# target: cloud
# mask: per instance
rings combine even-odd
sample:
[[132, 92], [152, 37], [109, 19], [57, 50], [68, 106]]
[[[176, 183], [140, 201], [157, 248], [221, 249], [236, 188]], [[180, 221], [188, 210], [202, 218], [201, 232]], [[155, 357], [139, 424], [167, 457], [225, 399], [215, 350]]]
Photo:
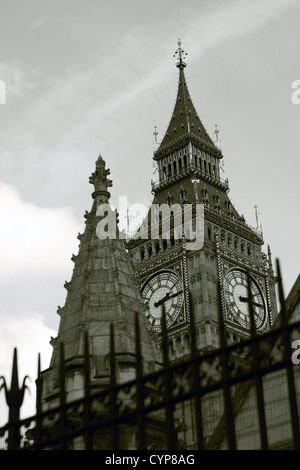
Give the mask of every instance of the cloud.
[[[76, 149], [79, 143], [100, 138], [114, 131], [110, 128], [111, 122], [122, 122], [130, 112], [128, 106], [137, 103], [138, 98], [168, 79], [173, 70], [170, 66], [170, 47], [166, 48], [166, 41], [161, 45], [162, 33], [161, 24], [154, 26], [150, 23], [140, 26], [136, 25], [110, 44], [102, 44], [101, 48], [92, 50], [78, 62], [69, 64], [66, 68], [45, 76], [39, 75], [37, 92], [30, 95], [30, 101], [20, 114], [17, 120], [21, 124], [18, 134], [18, 141], [21, 134], [34, 133], [36, 143], [53, 148], [55, 143], [62, 149]], [[241, 37], [267, 25], [271, 21], [295, 4], [292, 0], [252, 1], [240, 1], [223, 2], [220, 7], [198, 11], [194, 4], [181, 19], [180, 28], [174, 26], [175, 17], [168, 18], [168, 31], [176, 31], [176, 35], [182, 33], [183, 47], [187, 49], [189, 63], [219, 44]], [[34, 82], [34, 72], [28, 77], [28, 71], [21, 70], [17, 63], [7, 65], [1, 64], [9, 69], [8, 75], [12, 77], [8, 81], [7, 100], [10, 95], [9, 86], [15, 87], [15, 92], [19, 92]], [[156, 67], [152, 67], [156, 59], [147, 60], [148, 55], [158, 48], [160, 52]], [[153, 26], [157, 33], [153, 40]], [[152, 43], [148, 42], [151, 33]], [[15, 133], [10, 139], [15, 139]]]
[[[24, 377], [28, 375], [29, 379], [26, 383], [30, 389], [25, 392], [24, 402], [21, 417], [27, 417], [35, 413], [35, 380], [37, 376], [38, 355], [40, 352], [41, 358], [41, 366], [42, 370], [46, 369], [49, 365], [52, 352], [52, 348], [49, 343], [51, 336], [56, 336], [56, 332], [46, 325], [42, 316], [37, 313], [29, 317], [19, 319], [6, 317], [5, 321], [0, 321], [0, 376], [4, 376], [8, 387], [10, 388], [13, 356], [14, 347], [17, 347], [19, 377], [19, 385], [21, 385]], [[0, 426], [6, 423], [8, 417], [7, 413], [8, 408], [5, 402], [3, 390], [0, 395]]]
[[37, 79], [37, 73], [33, 70], [28, 70], [21, 65], [18, 61], [14, 61], [10, 63], [0, 63], [0, 79], [4, 81], [6, 85], [7, 93], [7, 99], [14, 97], [20, 97], [24, 92], [35, 88]]
[[[157, 38], [151, 46], [148, 40], [152, 24], [134, 28], [119, 40], [117, 46], [118, 50], [113, 50], [108, 54], [104, 54], [101, 48], [101, 57], [93, 57], [93, 60], [86, 64], [87, 68], [67, 71], [64, 83], [56, 83], [56, 89], [60, 90], [56, 99], [76, 102], [84, 106], [82, 92], [86, 92], [87, 87], [91, 87], [94, 94], [94, 100], [89, 100], [87, 94], [89, 108], [83, 119], [76, 122], [65, 135], [66, 141], [75, 145], [78, 141], [82, 141], [98, 127], [105, 134], [108, 118], [124, 111], [125, 115], [129, 115], [128, 106], [136, 103], [139, 97], [168, 79], [173, 72], [169, 62], [170, 51], [164, 46], [160, 47], [160, 61], [153, 67], [154, 60], [147, 61], [146, 56], [158, 47], [158, 43], [161, 39], [161, 31], [158, 31]], [[263, 27], [278, 17], [295, 4], [293, 0], [243, 1], [239, 0], [227, 3], [219, 8], [212, 11], [204, 11], [197, 15], [197, 9], [181, 20], [181, 29], [184, 33], [183, 38], [183, 47], [188, 46], [188, 62], [195, 60], [204, 53], [224, 42], [236, 39]], [[117, 89], [112, 88], [118, 76]], [[138, 65], [135, 64], [134, 58], [139, 56]]]
[[54, 274], [62, 272], [66, 267], [66, 262], [70, 257], [70, 251], [78, 246], [76, 235], [79, 230], [79, 224], [67, 208], [41, 208], [36, 205], [22, 201], [19, 193], [13, 187], [0, 183], [0, 215], [1, 219], [0, 244], [0, 255], [1, 261], [0, 280], [6, 282], [21, 275], [32, 276], [37, 276], [42, 273]]
[[39, 16], [34, 19], [33, 24], [34, 28], [41, 28], [39, 27], [44, 26], [48, 19], [47, 16], [43, 15], [44, 16]]
[[[31, 393], [26, 392], [23, 412], [23, 417], [34, 413], [35, 381], [37, 370], [37, 363], [38, 353], [41, 352], [42, 369], [48, 368], [52, 350], [49, 342], [51, 336], [56, 336], [57, 332], [51, 327], [59, 319], [55, 311], [57, 306], [65, 296], [65, 292], [61, 295], [56, 285], [61, 285], [62, 292], [66, 272], [70, 272], [73, 266], [70, 260], [71, 252], [77, 253], [78, 247], [78, 241], [76, 235], [79, 230], [79, 224], [67, 208], [43, 208], [23, 201], [19, 193], [12, 187], [4, 184], [0, 184], [0, 216], [1, 220], [0, 243], [0, 279], [1, 295], [0, 318], [0, 376], [4, 375], [10, 386], [13, 349], [17, 346], [19, 365], [19, 382], [28, 374], [32, 380], [28, 383]], [[3, 392], [0, 396], [0, 419], [3, 423], [7, 419], [6, 406], [1, 406], [4, 400]]]
[[189, 45], [189, 56], [193, 61], [203, 53], [216, 46], [224, 41], [229, 41], [246, 35], [266, 26], [272, 21], [277, 18], [290, 8], [296, 6], [294, 0], [267, 0], [263, 1], [259, 0], [240, 0], [224, 3], [220, 3], [220, 7], [200, 16], [196, 15], [195, 19], [191, 22], [187, 31], [184, 35], [184, 42], [186, 42], [186, 37]]

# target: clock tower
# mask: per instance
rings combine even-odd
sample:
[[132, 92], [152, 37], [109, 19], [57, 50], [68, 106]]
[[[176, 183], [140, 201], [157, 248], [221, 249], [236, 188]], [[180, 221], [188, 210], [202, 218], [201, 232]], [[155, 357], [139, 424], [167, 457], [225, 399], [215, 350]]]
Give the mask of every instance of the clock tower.
[[220, 177], [220, 164], [223, 157], [221, 149], [209, 136], [201, 121], [192, 101], [185, 78], [185, 53], [179, 40], [176, 53], [179, 76], [177, 97], [167, 130], [153, 157], [157, 170], [158, 180], [152, 183], [153, 202], [148, 214], [139, 230], [127, 245], [133, 261], [134, 270], [146, 305], [146, 317], [159, 353], [161, 337], [160, 332], [162, 306], [164, 302], [168, 335], [169, 356], [171, 361], [177, 361], [190, 354], [190, 308], [193, 308], [198, 351], [204, 352], [219, 347], [218, 283], [220, 283], [224, 315], [223, 319], [228, 343], [240, 341], [250, 335], [250, 319], [248, 313], [247, 270], [250, 274], [257, 333], [261, 334], [269, 330], [276, 315], [275, 281], [269, 246], [266, 255], [262, 249], [264, 242], [260, 231], [249, 226], [242, 215], [238, 213], [229, 197], [229, 183]]

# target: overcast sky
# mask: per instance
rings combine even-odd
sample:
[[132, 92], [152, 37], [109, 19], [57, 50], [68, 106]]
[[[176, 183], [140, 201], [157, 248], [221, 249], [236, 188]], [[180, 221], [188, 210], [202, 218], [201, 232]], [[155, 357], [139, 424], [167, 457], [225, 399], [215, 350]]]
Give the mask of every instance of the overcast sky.
[[[212, 138], [217, 123], [224, 156], [225, 176], [229, 178], [231, 200], [250, 226], [256, 226], [254, 206], [257, 205], [265, 239], [264, 251], [270, 243], [273, 259], [280, 258], [286, 294], [290, 290], [299, 272], [299, 212], [300, 106], [292, 103], [292, 82], [300, 78], [299, 54], [300, 34], [300, 2], [289, 0], [159, 0], [62, 0], [0, 0], [0, 79], [6, 83], [6, 104], [0, 104], [0, 371], [10, 382], [10, 368], [14, 346], [18, 347], [21, 375], [30, 374], [31, 399], [27, 394], [26, 407], [30, 408], [33, 395], [38, 351], [42, 353], [42, 368], [47, 368], [52, 350], [49, 341], [51, 336], [56, 336], [59, 322], [56, 306], [65, 304], [64, 282], [71, 279], [73, 264], [70, 257], [78, 252], [77, 232], [84, 230], [84, 211], [91, 209], [93, 188], [88, 181], [100, 152], [110, 168], [113, 182], [111, 202], [117, 206], [119, 196], [128, 196], [128, 203], [150, 203], [154, 125], [158, 130], [158, 140], [162, 139], [172, 113], [177, 90], [178, 72], [173, 55], [180, 37], [187, 56], [186, 80], [196, 109]], [[0, 419], [6, 419], [6, 411], [1, 410]], [[3, 391], [0, 397], [0, 407], [3, 403]]]

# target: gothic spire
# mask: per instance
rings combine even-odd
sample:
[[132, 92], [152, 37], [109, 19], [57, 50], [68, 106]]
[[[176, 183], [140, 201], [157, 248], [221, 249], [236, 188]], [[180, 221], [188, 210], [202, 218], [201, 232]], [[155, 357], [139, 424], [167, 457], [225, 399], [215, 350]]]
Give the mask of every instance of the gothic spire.
[[177, 56], [178, 60], [176, 64], [179, 70], [179, 78], [177, 96], [173, 112], [166, 132], [159, 147], [154, 153], [154, 157], [157, 161], [161, 157], [173, 146], [179, 144], [183, 141], [191, 140], [198, 144], [208, 148], [220, 157], [221, 153], [217, 148], [208, 134], [200, 119], [192, 101], [187, 85], [184, 72], [186, 65], [185, 58], [187, 54], [181, 47], [181, 42], [179, 38], [178, 44], [178, 48], [173, 57]]
[[71, 280], [63, 285], [68, 290], [64, 307], [59, 307], [57, 312], [60, 316], [60, 322], [58, 336], [52, 339], [53, 352], [50, 364], [49, 374], [45, 375], [45, 394], [51, 396], [59, 378], [58, 372], [60, 361], [60, 345], [63, 344], [65, 360], [75, 370], [82, 366], [84, 338], [87, 334], [92, 354], [92, 365], [95, 375], [93, 380], [97, 386], [109, 379], [109, 371], [106, 365], [106, 357], [109, 352], [110, 330], [110, 325], [114, 324], [115, 351], [118, 356], [118, 380], [123, 381], [127, 374], [122, 372], [125, 361], [127, 371], [132, 365], [134, 369], [134, 359], [135, 336], [134, 329], [136, 313], [138, 314], [141, 328], [141, 342], [145, 367], [152, 367], [154, 353], [146, 321], [145, 309], [132, 268], [131, 260], [126, 251], [123, 238], [115, 236], [103, 238], [98, 236], [98, 224], [104, 218], [98, 214], [98, 208], [102, 205], [109, 205], [110, 194], [107, 189], [112, 186], [112, 181], [108, 177], [110, 170], [106, 168], [105, 162], [100, 154], [96, 162], [96, 167], [89, 180], [94, 186], [92, 210], [85, 213], [85, 232], [77, 235], [80, 242], [78, 253], [71, 258], [74, 263], [74, 267]]

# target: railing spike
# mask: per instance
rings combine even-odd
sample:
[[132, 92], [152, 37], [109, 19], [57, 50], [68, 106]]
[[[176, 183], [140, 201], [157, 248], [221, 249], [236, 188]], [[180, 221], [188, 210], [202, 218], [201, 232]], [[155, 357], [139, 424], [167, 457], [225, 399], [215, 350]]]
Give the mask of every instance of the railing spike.
[[84, 425], [85, 429], [84, 434], [85, 450], [93, 450], [93, 435], [91, 429], [91, 408], [90, 371], [89, 343], [88, 333], [86, 330], [84, 337], [84, 378], [83, 376], [84, 382], [84, 410], [83, 417]]
[[286, 310], [285, 299], [283, 284], [281, 275], [281, 271], [279, 259], [276, 258], [277, 281], [278, 285], [278, 292], [280, 304], [281, 318], [281, 322], [282, 326], [286, 326], [288, 322], [287, 314]]
[[116, 376], [115, 357], [115, 351], [114, 332], [114, 326], [112, 322], [111, 321], [110, 328], [110, 381], [112, 386], [114, 386], [116, 383]]
[[42, 354], [38, 353], [38, 364], [37, 377], [39, 378], [41, 374], [41, 355]]
[[11, 380], [11, 391], [17, 390], [19, 389], [18, 374], [18, 367], [17, 350], [18, 349], [14, 348], [13, 359], [12, 373]]
[[9, 408], [8, 438], [8, 450], [18, 450], [20, 447], [20, 440], [21, 438], [19, 428], [20, 413], [20, 409], [23, 403], [25, 391], [28, 388], [26, 384], [26, 380], [29, 376], [25, 376], [21, 388], [19, 386], [18, 374], [18, 370], [17, 349], [14, 347], [13, 360], [11, 383], [11, 387], [12, 388], [8, 389], [5, 378], [1, 377], [3, 381], [0, 389], [3, 387], [5, 391], [6, 401]]
[[292, 429], [294, 448], [294, 450], [300, 450], [300, 436], [299, 417], [296, 388], [293, 365], [291, 358], [292, 354], [291, 343], [291, 336], [288, 327], [288, 312], [287, 312], [282, 280], [280, 264], [278, 259], [276, 259], [276, 267], [277, 273], [278, 289], [281, 311], [281, 326], [283, 329], [282, 337], [284, 348], [284, 355], [287, 362], [286, 368], [289, 399], [290, 410]]
[[250, 321], [250, 333], [251, 337], [255, 337], [256, 333], [255, 316], [253, 301], [251, 285], [251, 279], [249, 271], [247, 269], [246, 273], [247, 281], [248, 301], [248, 306]]
[[200, 389], [201, 381], [200, 383], [199, 366], [197, 360], [197, 344], [195, 324], [194, 311], [192, 297], [190, 290], [189, 293], [190, 320], [191, 353], [192, 367], [193, 387], [195, 391], [194, 399], [195, 405], [196, 430], [197, 440], [197, 450], [203, 450], [204, 446], [203, 431], [203, 418], [201, 398]]
[[115, 353], [114, 330], [114, 326], [112, 321], [110, 327], [110, 402], [111, 434], [111, 450], [119, 450], [119, 438], [117, 418], [118, 414], [117, 395], [115, 388], [117, 380], [116, 379], [116, 372]]
[[138, 437], [138, 450], [146, 450], [146, 424], [145, 415], [142, 411], [144, 407], [144, 385], [142, 380], [143, 372], [143, 359], [141, 353], [141, 344], [140, 329], [138, 312], [136, 312], [135, 317], [135, 336], [136, 368], [137, 391], [136, 396], [137, 419]]
[[163, 363], [163, 365], [165, 368], [169, 366], [169, 362], [168, 345], [167, 329], [166, 325], [166, 321], [165, 306], [163, 302], [162, 307], [161, 321], [162, 341]]
[[36, 386], [36, 434], [35, 445], [37, 450], [41, 450], [43, 448], [40, 444], [40, 440], [41, 440], [43, 435], [42, 430], [42, 420], [40, 414], [41, 416], [42, 410], [42, 390], [43, 380], [41, 376], [41, 356], [39, 352], [38, 354], [38, 362]]
[[85, 332], [84, 341], [84, 372], [85, 392], [85, 396], [88, 396], [90, 393], [90, 365], [89, 346], [89, 341], [88, 334], [89, 333]]

